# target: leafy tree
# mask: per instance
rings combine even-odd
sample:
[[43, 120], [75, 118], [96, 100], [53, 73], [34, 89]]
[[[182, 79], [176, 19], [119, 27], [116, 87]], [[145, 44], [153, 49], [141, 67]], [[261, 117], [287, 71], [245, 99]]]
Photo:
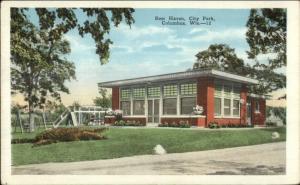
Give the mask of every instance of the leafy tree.
[[39, 18], [39, 26], [35, 26], [27, 17], [28, 9], [22, 8], [12, 8], [11, 11], [11, 64], [11, 77], [12, 93], [22, 93], [28, 103], [30, 122], [30, 130], [34, 131], [34, 121], [31, 115], [36, 107], [41, 107], [45, 106], [46, 99], [52, 98], [56, 100], [60, 101], [60, 92], [69, 93], [68, 89], [64, 84], [65, 81], [75, 79], [75, 65], [64, 57], [71, 52], [69, 42], [63, 38], [64, 34], [77, 27], [79, 33], [82, 37], [89, 33], [96, 43], [96, 52], [99, 56], [102, 65], [107, 63], [109, 56], [109, 47], [112, 41], [106, 37], [110, 29], [110, 22], [105, 12], [111, 12], [111, 20], [115, 26], [118, 26], [125, 16], [125, 22], [130, 26], [134, 21], [132, 15], [134, 9], [111, 9], [87, 8], [77, 9], [86, 14], [86, 19], [84, 23], [80, 23], [77, 19], [75, 12], [76, 9], [68, 8], [46, 9], [48, 8], [36, 8], [35, 10]]
[[96, 97], [93, 101], [96, 106], [100, 106], [104, 108], [111, 108], [112, 102], [112, 98], [111, 94], [109, 95], [107, 95], [107, 89], [103, 88], [102, 87], [99, 91], [100, 95], [101, 95], [100, 97]]
[[[110, 55], [109, 50], [110, 46], [113, 42], [108, 38], [106, 37], [110, 30], [110, 21], [116, 26], [117, 26], [124, 20], [126, 24], [130, 25], [134, 23], [134, 20], [132, 16], [134, 9], [130, 8], [82, 8], [78, 9], [70, 8], [58, 8], [54, 9], [40, 8], [35, 8], [36, 12], [39, 18], [39, 24], [42, 29], [49, 29], [49, 35], [52, 35], [50, 41], [58, 39], [64, 34], [77, 27], [77, 29], [81, 37], [83, 37], [89, 33], [95, 42], [96, 46], [96, 53], [99, 57], [102, 65], [103, 64], [107, 63]], [[86, 16], [84, 22], [82, 23], [77, 19], [76, 15], [76, 11]], [[110, 20], [107, 13], [111, 14]]]
[[[253, 70], [251, 76], [256, 78], [260, 80], [260, 84], [254, 91], [260, 94], [268, 93], [275, 90], [286, 87], [286, 77], [284, 74], [276, 72], [276, 70], [286, 66], [287, 59], [286, 54], [286, 9], [280, 9], [277, 8], [273, 9], [251, 9], [249, 18], [247, 24], [248, 32], [247, 30], [246, 37], [247, 41], [251, 49], [247, 52], [249, 59], [254, 59], [255, 63], [253, 66]], [[267, 63], [257, 60], [257, 56], [262, 54], [272, 54], [276, 56], [272, 59], [268, 59]]]
[[48, 34], [48, 30], [43, 30], [39, 29], [29, 21], [20, 9], [13, 8], [11, 11], [11, 57], [12, 55], [11, 64], [11, 84], [13, 93], [19, 92], [23, 94], [28, 104], [29, 114], [30, 130], [34, 132], [34, 124], [33, 113], [35, 107], [43, 107], [48, 97], [52, 97], [56, 100], [60, 101], [60, 96], [59, 92], [69, 93], [68, 88], [63, 84], [67, 80], [75, 79], [75, 65], [64, 57], [71, 52], [69, 42], [61, 38], [54, 40], [49, 45], [50, 34]]
[[244, 63], [242, 59], [237, 57], [237, 56], [234, 49], [225, 44], [214, 44], [209, 46], [207, 50], [200, 51], [196, 56], [198, 60], [194, 63], [193, 68], [194, 70], [199, 69], [215, 69], [230, 72], [238, 74], [245, 74], [246, 72]]
[[271, 116], [271, 112], [273, 112], [274, 116], [276, 116], [280, 118], [283, 122], [284, 125], [286, 125], [286, 107], [277, 107], [267, 106], [266, 109], [267, 117]]

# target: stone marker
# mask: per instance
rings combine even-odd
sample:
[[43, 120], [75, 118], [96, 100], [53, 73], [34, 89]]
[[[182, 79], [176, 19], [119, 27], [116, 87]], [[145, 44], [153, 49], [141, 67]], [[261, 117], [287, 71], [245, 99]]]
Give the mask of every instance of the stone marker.
[[280, 134], [277, 132], [273, 132], [272, 135], [272, 139], [276, 139], [280, 138]]
[[167, 153], [165, 149], [160, 145], [156, 145], [153, 150], [154, 150], [155, 154], [160, 155], [166, 154]]

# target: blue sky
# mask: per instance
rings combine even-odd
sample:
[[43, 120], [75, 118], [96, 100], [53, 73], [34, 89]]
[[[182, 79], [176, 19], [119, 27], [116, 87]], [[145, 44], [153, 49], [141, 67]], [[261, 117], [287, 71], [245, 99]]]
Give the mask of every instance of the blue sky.
[[[62, 94], [63, 103], [67, 105], [75, 101], [85, 105], [92, 104], [92, 99], [99, 95], [97, 89], [97, 83], [99, 82], [167, 73], [182, 71], [192, 67], [195, 60], [195, 55], [198, 52], [208, 48], [210, 44], [222, 43], [226, 44], [235, 49], [238, 56], [244, 59], [245, 63], [249, 61], [245, 52], [249, 48], [245, 38], [247, 20], [249, 15], [249, 9], [135, 9], [133, 16], [136, 22], [130, 27], [122, 23], [116, 28], [111, 26], [109, 37], [114, 43], [111, 47], [111, 55], [108, 64], [101, 65], [98, 57], [95, 53], [95, 45], [93, 40], [89, 37], [80, 38], [76, 29], [70, 32], [64, 37], [71, 42], [71, 53], [67, 58], [75, 63], [77, 80], [66, 83], [70, 90], [70, 94]], [[205, 25], [192, 25], [186, 24], [186, 26], [162, 25], [160, 21], [155, 20], [155, 16], [166, 17], [172, 16], [185, 18], [187, 23], [190, 16], [198, 17], [202, 19], [203, 16], [215, 18], [211, 26]], [[34, 16], [32, 11], [32, 20], [36, 21], [36, 16]], [[80, 22], [83, 17], [78, 13]]]

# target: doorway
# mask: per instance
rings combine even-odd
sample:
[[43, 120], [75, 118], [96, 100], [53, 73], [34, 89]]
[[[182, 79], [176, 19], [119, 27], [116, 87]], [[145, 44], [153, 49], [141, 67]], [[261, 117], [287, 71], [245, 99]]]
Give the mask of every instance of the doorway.
[[159, 104], [160, 100], [158, 99], [150, 99], [152, 100], [148, 100], [148, 122], [151, 123], [159, 123], [159, 108], [160, 108]]
[[252, 113], [251, 108], [251, 102], [249, 101], [247, 101], [247, 124], [250, 125], [251, 125], [251, 111]]

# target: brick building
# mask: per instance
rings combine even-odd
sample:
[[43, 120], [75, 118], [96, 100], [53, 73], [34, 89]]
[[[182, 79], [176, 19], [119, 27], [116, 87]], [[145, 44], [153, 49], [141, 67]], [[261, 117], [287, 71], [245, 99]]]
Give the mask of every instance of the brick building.
[[[263, 96], [252, 95], [247, 92], [247, 88], [258, 83], [257, 80], [229, 73], [216, 70], [197, 70], [144, 77], [105, 82], [98, 83], [99, 88], [112, 88], [112, 110], [119, 109], [123, 111], [123, 120], [134, 120], [151, 125], [167, 122], [178, 122], [181, 120], [189, 121], [190, 124], [201, 127], [207, 127], [210, 122], [216, 122], [220, 125], [225, 124], [241, 124], [264, 125], [265, 119], [265, 114], [266, 102]], [[193, 108], [197, 105], [204, 107], [201, 115], [194, 114]], [[114, 118], [107, 116], [105, 120], [108, 124], [114, 122]]]

